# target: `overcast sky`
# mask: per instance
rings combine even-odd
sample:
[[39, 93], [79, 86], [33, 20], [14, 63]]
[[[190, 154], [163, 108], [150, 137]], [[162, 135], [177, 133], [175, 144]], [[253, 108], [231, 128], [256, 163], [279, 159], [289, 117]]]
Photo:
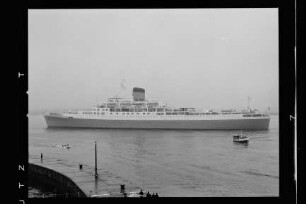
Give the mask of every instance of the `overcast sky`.
[[28, 26], [29, 60], [29, 110], [64, 109], [89, 108], [96, 104], [121, 93], [120, 82], [125, 79], [126, 92], [122, 95], [130, 97], [133, 86], [145, 88], [147, 98], [164, 101], [170, 106], [179, 107], [213, 108], [218, 109], [226, 108], [245, 109], [247, 105], [247, 97], [251, 97], [251, 107], [263, 110], [270, 106], [272, 111], [278, 111], [278, 9], [128, 9], [64, 10], [29, 10]]

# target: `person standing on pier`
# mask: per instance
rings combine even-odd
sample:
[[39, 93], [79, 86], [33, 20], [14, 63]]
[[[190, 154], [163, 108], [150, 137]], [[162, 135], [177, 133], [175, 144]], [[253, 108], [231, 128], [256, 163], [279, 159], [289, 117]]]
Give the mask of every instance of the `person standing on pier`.
[[151, 197], [151, 195], [149, 191], [148, 191], [146, 195], [146, 197]]
[[43, 160], [43, 154], [41, 152], [41, 160]]

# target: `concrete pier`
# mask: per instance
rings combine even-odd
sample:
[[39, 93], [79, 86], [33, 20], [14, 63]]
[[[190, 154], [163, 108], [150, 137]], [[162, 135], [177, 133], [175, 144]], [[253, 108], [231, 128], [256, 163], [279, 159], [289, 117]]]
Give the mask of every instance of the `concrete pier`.
[[82, 168], [80, 168], [79, 163], [64, 160], [55, 158], [48, 157], [47, 155], [44, 155], [42, 160], [40, 156], [29, 156], [29, 164], [33, 164], [32, 167], [35, 165], [47, 168], [59, 173], [65, 176], [71, 180], [71, 183], [75, 183], [79, 189], [78, 191], [75, 187], [75, 192], [80, 192], [80, 196], [82, 191], [87, 197], [123, 197], [123, 193], [121, 191], [121, 185], [124, 184], [126, 193], [133, 192], [140, 192], [141, 188], [124, 179], [120, 177], [115, 175], [108, 171], [103, 169], [97, 169], [98, 177], [95, 177], [95, 171], [94, 167], [82, 164]]
[[56, 189], [55, 195], [60, 195], [69, 198], [74, 197], [72, 198], [78, 197], [76, 198], [86, 197], [86, 195], [71, 179], [64, 175], [51, 169], [38, 165], [29, 163], [28, 168], [28, 172], [29, 180], [31, 184], [35, 184], [38, 186], [43, 186], [41, 187], [48, 186], [49, 188], [53, 188]]

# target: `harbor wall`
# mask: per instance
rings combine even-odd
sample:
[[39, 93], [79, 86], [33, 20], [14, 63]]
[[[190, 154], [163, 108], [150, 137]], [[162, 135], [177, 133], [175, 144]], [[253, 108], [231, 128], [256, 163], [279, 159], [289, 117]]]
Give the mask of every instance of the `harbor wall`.
[[35, 186], [47, 186], [45, 187], [56, 189], [57, 194], [58, 193], [66, 193], [68, 198], [69, 197], [86, 197], [86, 195], [71, 179], [64, 175], [51, 169], [34, 164], [29, 163], [28, 166], [28, 174], [29, 184]]

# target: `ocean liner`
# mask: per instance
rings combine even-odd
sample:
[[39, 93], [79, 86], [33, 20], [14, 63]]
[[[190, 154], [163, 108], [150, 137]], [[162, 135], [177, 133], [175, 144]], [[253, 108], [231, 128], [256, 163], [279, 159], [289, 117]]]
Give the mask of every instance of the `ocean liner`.
[[51, 128], [57, 127], [66, 128], [91, 128], [134, 129], [181, 129], [204, 130], [265, 130], [269, 129], [270, 118], [268, 114], [261, 113], [250, 109], [243, 111], [228, 110], [216, 111], [212, 110], [204, 111], [198, 111], [194, 108], [171, 108], [164, 104], [164, 103], [152, 100], [146, 100], [145, 95], [145, 90], [142, 88], [134, 87], [132, 94], [132, 98], [113, 97], [108, 99], [108, 101], [97, 105], [88, 110], [70, 111], [62, 113], [49, 113], [44, 116], [48, 127]]

